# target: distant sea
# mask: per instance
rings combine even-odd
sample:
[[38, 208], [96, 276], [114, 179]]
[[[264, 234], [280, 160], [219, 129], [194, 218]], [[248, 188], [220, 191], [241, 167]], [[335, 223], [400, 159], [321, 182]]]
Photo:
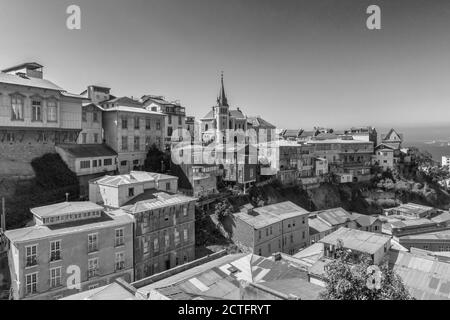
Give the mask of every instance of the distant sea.
[[[432, 155], [434, 160], [440, 163], [443, 155], [450, 155], [450, 124], [446, 126], [442, 125], [430, 126], [406, 127], [393, 127], [397, 132], [403, 134], [404, 138], [403, 147], [409, 147], [414, 146], [422, 150], [429, 151]], [[390, 128], [377, 128], [377, 131], [380, 135], [388, 132]]]

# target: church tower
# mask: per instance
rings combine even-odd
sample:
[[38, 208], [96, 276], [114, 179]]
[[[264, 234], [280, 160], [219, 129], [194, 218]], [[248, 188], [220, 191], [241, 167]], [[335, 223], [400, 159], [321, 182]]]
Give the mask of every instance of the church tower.
[[225, 91], [224, 84], [223, 73], [222, 71], [221, 78], [221, 87], [219, 95], [217, 101], [217, 105], [215, 108], [215, 115], [217, 126], [217, 130], [219, 131], [223, 131], [227, 129], [229, 129], [229, 107], [228, 102]]

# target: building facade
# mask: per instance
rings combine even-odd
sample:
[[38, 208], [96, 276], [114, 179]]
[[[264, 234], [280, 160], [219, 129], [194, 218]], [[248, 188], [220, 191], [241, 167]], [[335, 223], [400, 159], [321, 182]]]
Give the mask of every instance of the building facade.
[[6, 69], [0, 72], [0, 156], [1, 168], [8, 168], [4, 172], [0, 172], [2, 176], [15, 175], [34, 175], [30, 165], [32, 159], [46, 154], [55, 152], [55, 145], [63, 143], [76, 143], [82, 128], [81, 120], [82, 104], [83, 97], [68, 92], [48, 80], [44, 79], [43, 66], [36, 63], [26, 63], [21, 65]]
[[[9, 241], [9, 260], [12, 283], [12, 295], [14, 299], [34, 300], [57, 299], [82, 291], [105, 285], [120, 277], [127, 281], [132, 281], [134, 276], [133, 269], [133, 219], [129, 215], [116, 212], [106, 213], [101, 206], [88, 202], [66, 202], [48, 206], [31, 209], [36, 225], [31, 227], [6, 231], [5, 235]], [[69, 285], [79, 284], [79, 289]]]
[[234, 214], [233, 219], [234, 223], [233, 225], [232, 238], [233, 242], [245, 252], [251, 252], [258, 255], [267, 257], [277, 252], [282, 252], [292, 254], [305, 247], [309, 244], [308, 211], [289, 201], [259, 208], [251, 209]]

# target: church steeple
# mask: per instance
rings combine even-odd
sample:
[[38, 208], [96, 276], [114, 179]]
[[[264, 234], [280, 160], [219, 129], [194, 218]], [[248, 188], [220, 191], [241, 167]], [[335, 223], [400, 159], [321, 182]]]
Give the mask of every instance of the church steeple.
[[223, 77], [223, 71], [221, 74], [221, 88], [219, 96], [217, 102], [219, 107], [220, 106], [229, 107], [225, 92]]

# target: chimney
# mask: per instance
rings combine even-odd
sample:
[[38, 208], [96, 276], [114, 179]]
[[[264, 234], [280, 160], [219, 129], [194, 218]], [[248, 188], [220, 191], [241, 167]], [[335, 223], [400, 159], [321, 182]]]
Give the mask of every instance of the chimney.
[[65, 193], [66, 198], [66, 202], [70, 201], [69, 200], [69, 193]]

